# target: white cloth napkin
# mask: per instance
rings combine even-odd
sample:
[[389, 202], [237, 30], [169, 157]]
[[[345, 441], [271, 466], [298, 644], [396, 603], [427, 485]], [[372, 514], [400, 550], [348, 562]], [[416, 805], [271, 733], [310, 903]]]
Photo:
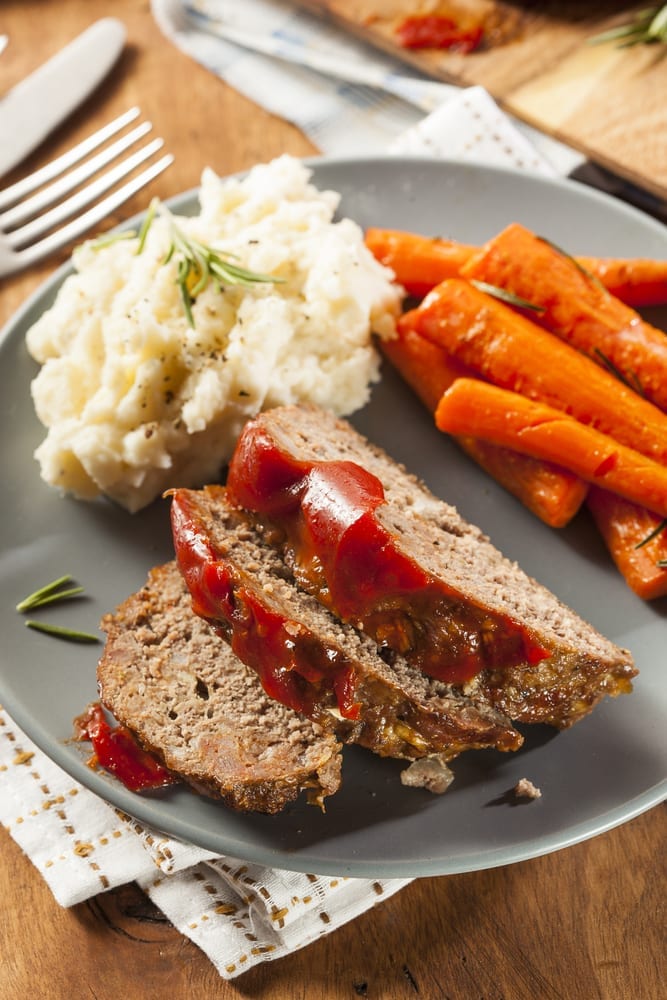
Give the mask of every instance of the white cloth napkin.
[[[328, 878], [264, 868], [178, 842], [145, 828], [74, 781], [35, 747], [0, 708], [0, 820], [46, 880], [59, 904], [68, 906], [135, 879], [176, 927], [205, 952], [223, 977], [232, 978], [260, 962], [282, 957], [325, 935], [404, 887], [409, 879]], [[375, 88], [348, 85], [293, 63], [250, 52], [197, 28], [186, 18], [182, 4], [176, 0], [152, 0], [153, 13], [162, 30], [178, 46], [255, 102], [294, 122], [327, 154], [407, 153], [482, 161], [550, 174], [566, 172], [560, 148], [538, 149], [479, 86], [458, 91], [442, 84], [442, 101], [427, 118], [418, 106], [424, 90], [410, 103]], [[286, 34], [313, 54], [323, 51], [318, 25], [283, 3], [255, 0], [230, 5], [229, 0], [209, 0], [198, 5], [220, 18], [239, 8], [263, 34], [267, 46]], [[345, 57], [385, 75], [396, 72], [389, 60], [360, 52], [359, 44], [338, 38], [337, 59]], [[438, 84], [428, 87], [428, 100], [433, 101]], [[327, 28], [326, 47], [331, 52], [331, 29]]]
[[331, 878], [267, 868], [230, 857], [218, 857], [208, 851], [172, 839], [145, 827], [123, 812], [111, 806], [71, 778], [39, 750], [0, 707], [0, 821], [37, 868], [61, 906], [70, 906], [134, 879], [177, 928], [203, 950], [224, 978], [233, 978], [260, 962], [280, 958], [332, 931], [401, 889], [410, 879]]

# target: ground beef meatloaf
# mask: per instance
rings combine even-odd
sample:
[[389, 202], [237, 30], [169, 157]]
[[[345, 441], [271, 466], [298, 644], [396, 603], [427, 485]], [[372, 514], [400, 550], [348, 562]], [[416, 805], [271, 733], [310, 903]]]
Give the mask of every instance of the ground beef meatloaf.
[[108, 639], [97, 670], [101, 701], [165, 766], [201, 791], [218, 796], [233, 809], [276, 813], [305, 790], [311, 800], [319, 804], [339, 788], [341, 769], [340, 744], [333, 733], [266, 696], [255, 673], [246, 667], [202, 619], [192, 613], [190, 596], [175, 561], [152, 570], [144, 587], [102, 620]]
[[277, 549], [270, 544], [262, 525], [228, 502], [225, 488], [213, 486], [201, 491], [181, 489], [172, 491], [172, 520], [178, 562], [193, 599], [193, 609], [229, 641], [234, 651], [260, 675], [265, 690], [273, 697], [335, 731], [339, 738], [365, 746], [382, 755], [415, 759], [437, 753], [451, 758], [466, 748], [516, 749], [523, 740], [506, 717], [483, 700], [467, 696], [451, 685], [429, 677], [392, 652], [379, 650], [375, 641], [332, 615], [323, 605], [297, 585]]
[[[399, 654], [426, 673], [455, 686], [459, 692], [520, 722], [542, 722], [565, 728], [589, 712], [603, 696], [629, 692], [636, 671], [629, 653], [613, 644], [497, 550], [486, 536], [343, 420], [312, 406], [287, 406], [266, 411], [246, 426], [231, 464], [227, 486], [229, 498], [259, 518], [274, 547], [299, 584], [344, 621], [367, 633], [386, 654]], [[215, 496], [201, 493], [199, 507], [215, 545]]]

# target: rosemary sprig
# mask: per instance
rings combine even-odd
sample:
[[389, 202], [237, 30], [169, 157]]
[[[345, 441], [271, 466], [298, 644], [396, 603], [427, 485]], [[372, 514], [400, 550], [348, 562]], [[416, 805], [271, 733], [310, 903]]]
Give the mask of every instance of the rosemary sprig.
[[508, 290], [482, 281], [475, 280], [471, 280], [471, 284], [480, 290], [496, 298], [514, 306], [534, 311], [540, 313], [545, 311], [545, 307], [524, 299]]
[[73, 588], [63, 589], [64, 586], [72, 581], [72, 577], [68, 574], [58, 578], [38, 589], [19, 602], [16, 606], [16, 610], [21, 613], [30, 610], [61, 600], [70, 598], [83, 592], [83, 587], [78, 586]]
[[28, 618], [25, 622], [26, 627], [60, 638], [75, 642], [86, 643], [99, 643], [99, 637], [91, 633], [70, 629], [66, 627], [48, 623]]
[[632, 21], [623, 24], [594, 36], [588, 40], [589, 44], [598, 44], [616, 40], [620, 47], [629, 47], [639, 44], [667, 43], [667, 4], [662, 4], [649, 7], [638, 11]]
[[176, 222], [175, 217], [159, 199], [155, 198], [150, 204], [138, 233], [131, 229], [101, 237], [91, 244], [94, 250], [101, 249], [121, 240], [137, 238], [137, 256], [143, 252], [151, 225], [158, 214], [169, 221], [170, 244], [162, 263], [167, 265], [173, 258], [177, 264], [177, 274], [176, 279], [188, 325], [194, 329], [195, 324], [191, 307], [198, 296], [212, 282], [220, 289], [223, 284], [250, 287], [259, 283], [284, 284], [285, 278], [251, 271], [234, 262], [238, 258], [230, 252], [215, 249], [185, 234]]
[[215, 249], [184, 233], [167, 207], [157, 199], [153, 199], [140, 230], [137, 254], [142, 252], [151, 224], [158, 213], [169, 222], [170, 244], [163, 261], [163, 265], [174, 259], [177, 264], [176, 282], [179, 288], [184, 311], [190, 327], [195, 328], [192, 306], [197, 297], [212, 282], [220, 289], [223, 284], [249, 287], [261, 283], [283, 283], [285, 279], [277, 276], [250, 271], [235, 263], [237, 256], [229, 252]]

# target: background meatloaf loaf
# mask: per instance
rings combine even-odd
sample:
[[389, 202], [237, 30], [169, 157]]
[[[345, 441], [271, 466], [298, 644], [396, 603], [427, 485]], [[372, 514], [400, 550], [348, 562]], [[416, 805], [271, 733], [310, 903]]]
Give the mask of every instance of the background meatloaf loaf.
[[190, 596], [175, 562], [152, 570], [144, 587], [102, 620], [108, 639], [97, 670], [101, 699], [118, 721], [128, 727], [167, 767], [200, 790], [219, 797], [234, 809], [276, 813], [306, 789], [310, 800], [319, 803], [339, 788], [341, 767], [340, 744], [333, 734], [266, 696], [255, 673], [247, 668], [201, 618], [192, 614]]

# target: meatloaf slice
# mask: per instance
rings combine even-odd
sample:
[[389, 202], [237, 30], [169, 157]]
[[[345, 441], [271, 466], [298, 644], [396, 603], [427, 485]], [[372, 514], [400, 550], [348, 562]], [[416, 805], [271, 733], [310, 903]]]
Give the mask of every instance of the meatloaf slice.
[[266, 696], [255, 673], [247, 668], [203, 620], [192, 613], [190, 596], [175, 561], [152, 570], [144, 587], [103, 618], [102, 625], [108, 639], [97, 670], [102, 703], [166, 766], [201, 791], [220, 797], [235, 810], [276, 813], [306, 789], [310, 800], [320, 803], [339, 788], [341, 767], [340, 743], [332, 733]]
[[289, 406], [268, 410], [249, 423], [240, 438], [231, 466], [227, 484], [233, 501], [272, 521], [275, 541], [302, 584], [338, 616], [370, 634], [379, 644], [401, 652], [407, 660], [430, 674], [459, 684], [461, 692], [485, 701], [514, 720], [568, 726], [587, 713], [604, 696], [629, 692], [635, 671], [630, 652], [618, 648], [496, 549], [485, 535], [343, 420], [313, 407]]
[[263, 527], [244, 511], [228, 503], [225, 487], [212, 486], [202, 490], [172, 490], [172, 522], [177, 559], [193, 599], [193, 609], [228, 639], [235, 653], [258, 673], [268, 694], [336, 732], [339, 738], [366, 746], [381, 755], [414, 759], [438, 753], [450, 758], [465, 749], [493, 747], [503, 750], [515, 750], [523, 740], [501, 713], [410, 666], [403, 658], [388, 652], [386, 663], [373, 640], [338, 620], [321, 603], [298, 587], [278, 550], [269, 544]]

